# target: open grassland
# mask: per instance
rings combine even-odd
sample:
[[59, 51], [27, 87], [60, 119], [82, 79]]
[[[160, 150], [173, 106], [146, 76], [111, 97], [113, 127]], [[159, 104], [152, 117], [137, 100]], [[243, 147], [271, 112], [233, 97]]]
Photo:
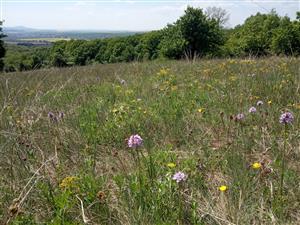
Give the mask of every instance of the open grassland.
[[[42, 70], [22, 73], [1, 74], [0, 103], [0, 221], [18, 224], [156, 224], [164, 225], [185, 224], [215, 225], [232, 224], [300, 224], [300, 165], [300, 91], [299, 58], [271, 58], [256, 60], [221, 60], [199, 61], [193, 63], [177, 61], [102, 65], [74, 68]], [[143, 145], [135, 148], [129, 148], [126, 140], [133, 134], [139, 134], [143, 139]], [[283, 112], [292, 112], [295, 118], [291, 124], [281, 124], [278, 119]], [[178, 183], [172, 179], [174, 174], [181, 171], [188, 177]], [[252, 105], [257, 111], [248, 112]]]
[[41, 41], [54, 42], [61, 41], [65, 40], [63, 41], [68, 41], [72, 39], [68, 38], [54, 38], [48, 37], [50, 38], [28, 38], [18, 39], [21, 41], [36, 42]]

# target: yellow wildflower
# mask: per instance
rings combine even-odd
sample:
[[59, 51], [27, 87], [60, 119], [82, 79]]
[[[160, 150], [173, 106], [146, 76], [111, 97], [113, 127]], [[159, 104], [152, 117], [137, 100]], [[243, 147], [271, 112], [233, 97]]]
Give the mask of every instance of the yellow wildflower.
[[255, 169], [260, 169], [261, 168], [261, 164], [262, 163], [256, 162], [252, 164], [252, 168]]
[[175, 163], [169, 163], [166, 165], [170, 168], [172, 168], [176, 167], [176, 164]]
[[202, 113], [206, 110], [203, 108], [199, 108], [198, 111], [200, 113]]
[[74, 183], [78, 178], [74, 176], [67, 176], [69, 177], [65, 177], [59, 185], [59, 186], [61, 189], [65, 189], [69, 188], [74, 187]]
[[300, 103], [298, 104], [294, 103], [296, 104], [293, 104], [293, 105], [296, 109], [300, 109]]
[[157, 74], [163, 76], [167, 75], [169, 73], [170, 69], [164, 69], [164, 68], [160, 70]]
[[171, 89], [172, 91], [176, 91], [178, 89], [176, 85], [172, 86]]
[[232, 81], [236, 81], [237, 79], [237, 77], [233, 75], [234, 76], [230, 76], [229, 79]]
[[219, 190], [222, 192], [224, 192], [228, 190], [228, 187], [224, 185], [223, 185], [219, 187]]
[[133, 94], [133, 90], [129, 90], [131, 89], [125, 91], [126, 96], [127, 95], [129, 95]]
[[272, 105], [272, 101], [270, 99], [267, 103], [270, 105], [271, 103]]

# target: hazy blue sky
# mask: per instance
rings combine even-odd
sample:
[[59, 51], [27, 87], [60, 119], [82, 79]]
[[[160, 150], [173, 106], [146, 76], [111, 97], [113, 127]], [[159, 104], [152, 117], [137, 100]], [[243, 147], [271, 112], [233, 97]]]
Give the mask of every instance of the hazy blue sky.
[[121, 0], [61, 0], [2, 0], [2, 16], [5, 21], [4, 26], [10, 27], [13, 26], [24, 26], [36, 28], [55, 29], [84, 29], [107, 30], [150, 30], [162, 28], [168, 23], [172, 23], [182, 15], [187, 5], [195, 6], [203, 8], [210, 6], [218, 6], [227, 10], [230, 14], [229, 26], [234, 26], [243, 22], [245, 18], [257, 12], [268, 12], [273, 8], [281, 15], [287, 15], [294, 19], [296, 11], [299, 11], [299, 0], [290, 0], [286, 1], [276, 0], [263, 0], [259, 1], [243, 0], [236, 1], [224, 0], [215, 1], [207, 0], [192, 0], [188, 1], [182, 0], [133, 0], [129, 1]]

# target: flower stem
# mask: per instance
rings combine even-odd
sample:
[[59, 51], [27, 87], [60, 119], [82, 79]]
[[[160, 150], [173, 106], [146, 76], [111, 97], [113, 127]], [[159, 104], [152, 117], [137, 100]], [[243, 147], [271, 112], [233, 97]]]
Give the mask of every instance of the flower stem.
[[[140, 206], [143, 210], [144, 206], [144, 194], [143, 187], [142, 176], [141, 161], [140, 156], [138, 151], [135, 151], [135, 152], [137, 155], [138, 172], [139, 187], [140, 191], [139, 189], [140, 205]], [[136, 147], [135, 150], [137, 149]]]
[[281, 173], [280, 188], [280, 194], [283, 195], [283, 184], [284, 180], [285, 166], [285, 154], [287, 142], [287, 125], [285, 125], [284, 136], [284, 144], [282, 152], [282, 157], [281, 161], [282, 159], [281, 166]]

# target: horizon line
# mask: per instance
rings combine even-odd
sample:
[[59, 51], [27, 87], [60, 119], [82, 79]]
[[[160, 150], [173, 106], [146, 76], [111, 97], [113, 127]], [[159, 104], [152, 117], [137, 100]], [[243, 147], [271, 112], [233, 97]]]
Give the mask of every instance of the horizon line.
[[30, 0], [1, 0], [1, 3], [54, 3], [76, 3], [80, 4], [91, 3], [127, 3], [131, 4], [136, 3], [187, 3], [185, 4], [201, 2], [202, 3], [298, 3], [298, 0], [263, 0], [265, 1], [257, 0], [214, 0], [216, 1], [210, 0], [87, 0], [85, 1], [79, 0]]

